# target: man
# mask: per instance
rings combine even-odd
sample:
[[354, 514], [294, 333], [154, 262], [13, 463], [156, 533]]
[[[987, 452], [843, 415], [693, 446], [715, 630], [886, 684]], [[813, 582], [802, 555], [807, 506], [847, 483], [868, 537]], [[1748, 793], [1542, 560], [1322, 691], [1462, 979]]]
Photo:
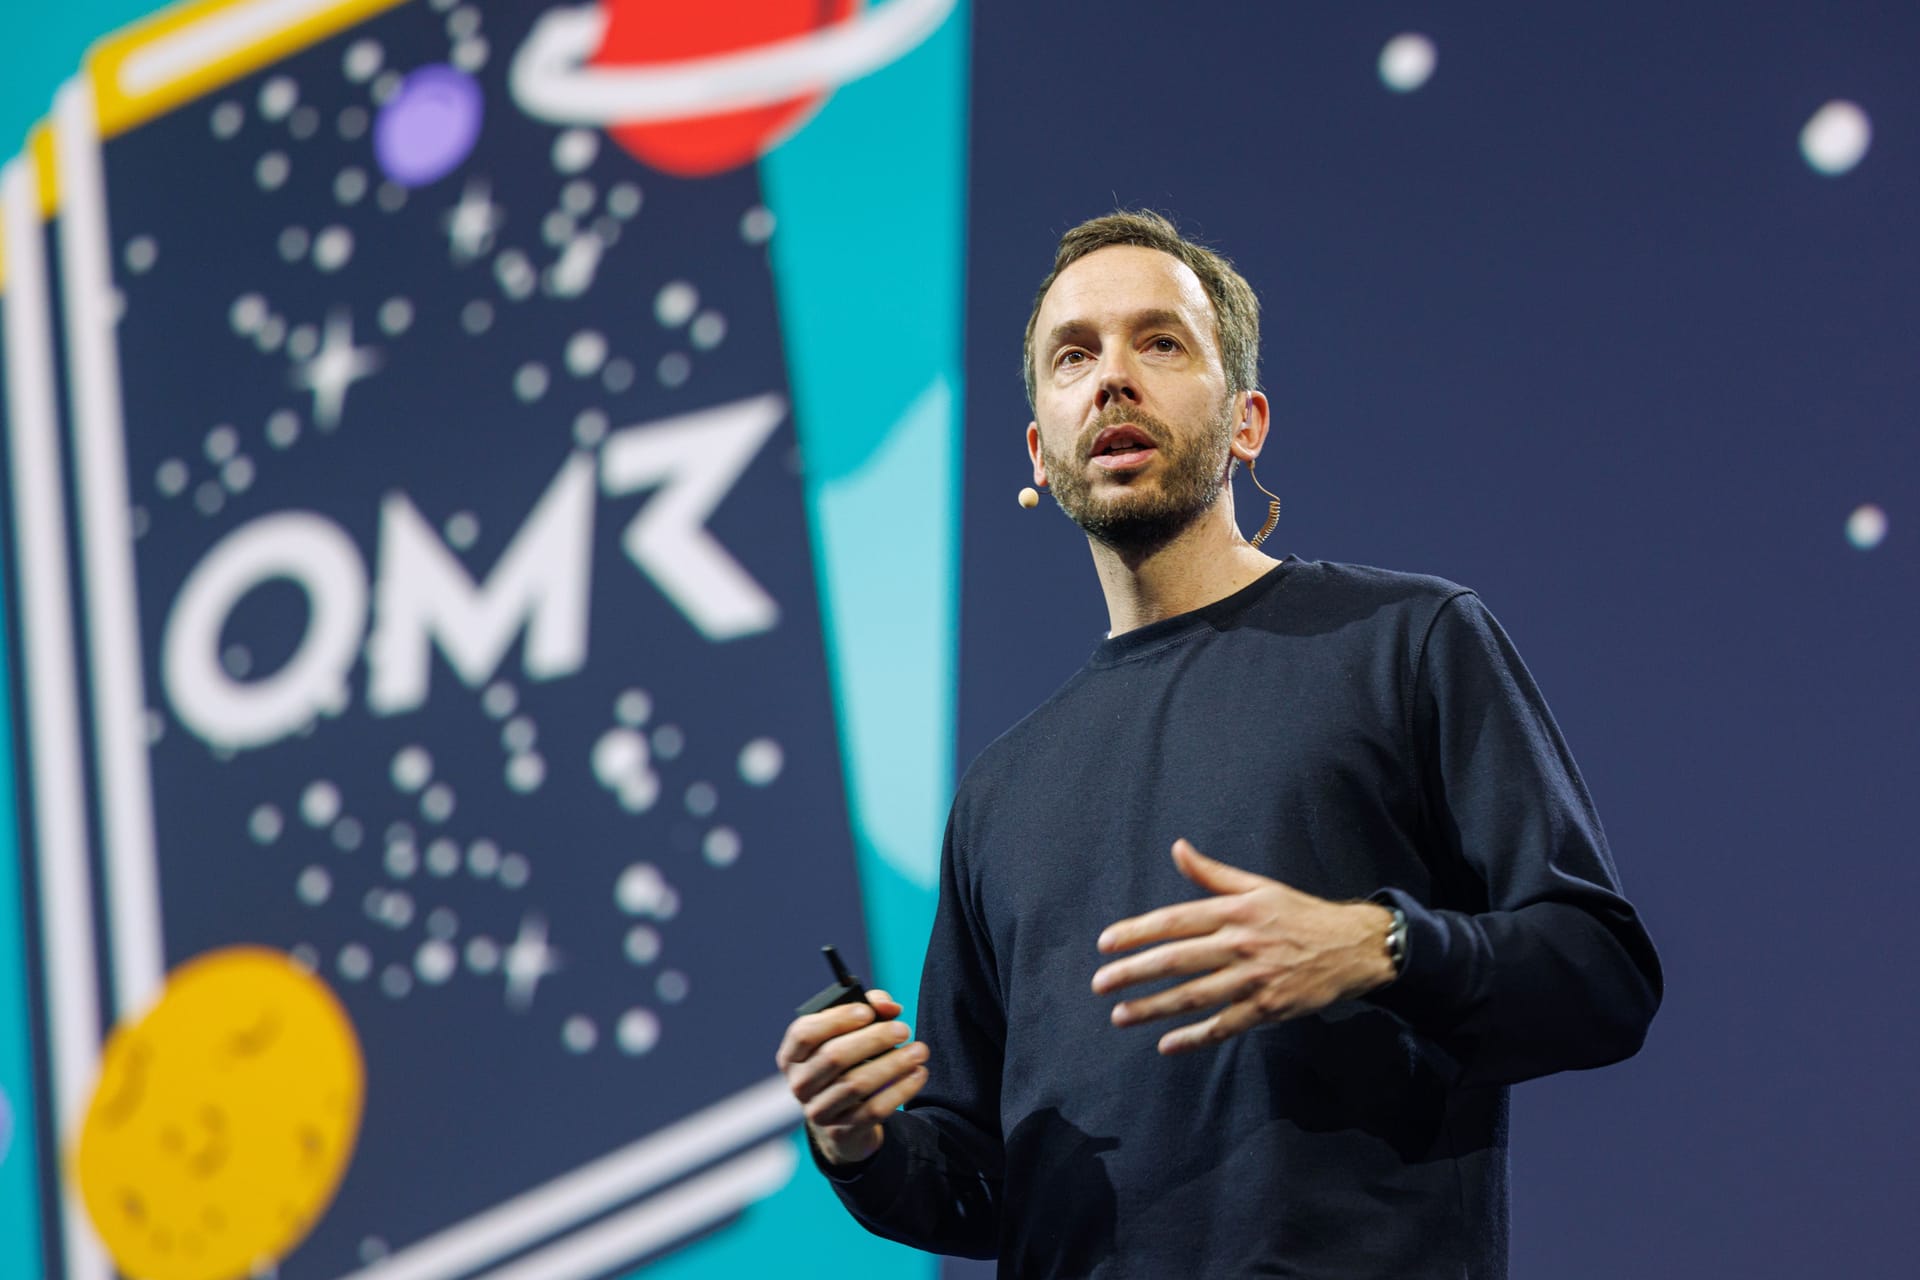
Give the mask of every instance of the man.
[[887, 995], [795, 1020], [776, 1057], [805, 1113], [817, 1160], [854, 1216], [876, 1233], [934, 1251], [1000, 1259], [1003, 1275], [1499, 1277], [1507, 1273], [1507, 1084], [1636, 1052], [1661, 996], [1656, 952], [1618, 886], [1596, 813], [1541, 696], [1503, 631], [1470, 591], [1437, 579], [1265, 555], [1238, 533], [1228, 483], [1235, 461], [1253, 464], [1267, 438], [1269, 405], [1258, 387], [1258, 300], [1229, 264], [1151, 213], [1114, 213], [1068, 232], [1027, 325], [1032, 475], [1086, 531], [1112, 624], [1083, 671], [976, 759], [959, 788], [949, 825], [913, 1043]]

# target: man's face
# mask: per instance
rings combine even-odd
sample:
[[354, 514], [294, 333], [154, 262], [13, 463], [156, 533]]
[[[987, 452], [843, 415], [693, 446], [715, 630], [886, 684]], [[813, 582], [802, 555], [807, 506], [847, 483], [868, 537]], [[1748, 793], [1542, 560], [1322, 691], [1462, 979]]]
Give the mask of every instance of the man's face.
[[1144, 247], [1112, 246], [1083, 257], [1059, 275], [1043, 300], [1034, 330], [1035, 420], [1028, 430], [1036, 481], [1046, 481], [1062, 509], [1092, 537], [1120, 551], [1151, 551], [1179, 533], [1213, 505], [1226, 478], [1234, 408], [1218, 348], [1214, 309], [1197, 276], [1175, 257]]

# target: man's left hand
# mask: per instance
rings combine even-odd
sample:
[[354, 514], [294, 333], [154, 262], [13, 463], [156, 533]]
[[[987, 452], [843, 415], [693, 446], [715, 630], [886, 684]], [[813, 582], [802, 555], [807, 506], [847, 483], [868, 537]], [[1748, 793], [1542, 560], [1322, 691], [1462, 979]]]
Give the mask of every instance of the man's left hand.
[[1115, 1026], [1129, 1026], [1214, 1007], [1217, 1012], [1162, 1035], [1157, 1048], [1166, 1055], [1219, 1043], [1254, 1026], [1304, 1016], [1386, 984], [1395, 975], [1384, 944], [1392, 913], [1373, 902], [1332, 902], [1204, 856], [1184, 838], [1171, 848], [1174, 862], [1183, 875], [1215, 896], [1161, 908], [1111, 925], [1099, 936], [1098, 951], [1109, 954], [1151, 943], [1160, 944], [1100, 967], [1092, 979], [1093, 992], [1103, 995], [1155, 979], [1201, 975], [1164, 991], [1116, 1004], [1111, 1015]]

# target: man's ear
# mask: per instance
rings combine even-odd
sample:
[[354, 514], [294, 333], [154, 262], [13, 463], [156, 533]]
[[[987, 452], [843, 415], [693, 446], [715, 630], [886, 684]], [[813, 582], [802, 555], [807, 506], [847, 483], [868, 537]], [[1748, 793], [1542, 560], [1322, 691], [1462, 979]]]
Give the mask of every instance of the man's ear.
[[1040, 446], [1040, 438], [1037, 422], [1030, 421], [1026, 432], [1027, 445], [1031, 461], [1033, 482], [1037, 486], [1043, 488], [1047, 487], [1048, 482]]
[[1262, 392], [1252, 389], [1238, 398], [1242, 401], [1230, 445], [1233, 456], [1250, 465], [1260, 454], [1265, 445], [1270, 425], [1268, 400]]

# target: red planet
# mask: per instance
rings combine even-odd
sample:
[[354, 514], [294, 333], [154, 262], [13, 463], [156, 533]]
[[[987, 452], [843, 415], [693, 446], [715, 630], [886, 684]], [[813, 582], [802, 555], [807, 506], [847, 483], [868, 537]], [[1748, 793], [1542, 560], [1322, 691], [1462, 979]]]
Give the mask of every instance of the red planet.
[[[605, 35], [591, 62], [604, 68], [663, 67], [695, 59], [740, 52], [816, 31], [852, 16], [859, 0], [736, 0], [724, 5], [700, 0], [602, 0], [608, 18]], [[609, 125], [609, 132], [622, 147], [648, 166], [677, 176], [696, 177], [716, 174], [753, 161], [802, 123], [827, 97], [825, 90], [766, 106], [666, 122]]]

